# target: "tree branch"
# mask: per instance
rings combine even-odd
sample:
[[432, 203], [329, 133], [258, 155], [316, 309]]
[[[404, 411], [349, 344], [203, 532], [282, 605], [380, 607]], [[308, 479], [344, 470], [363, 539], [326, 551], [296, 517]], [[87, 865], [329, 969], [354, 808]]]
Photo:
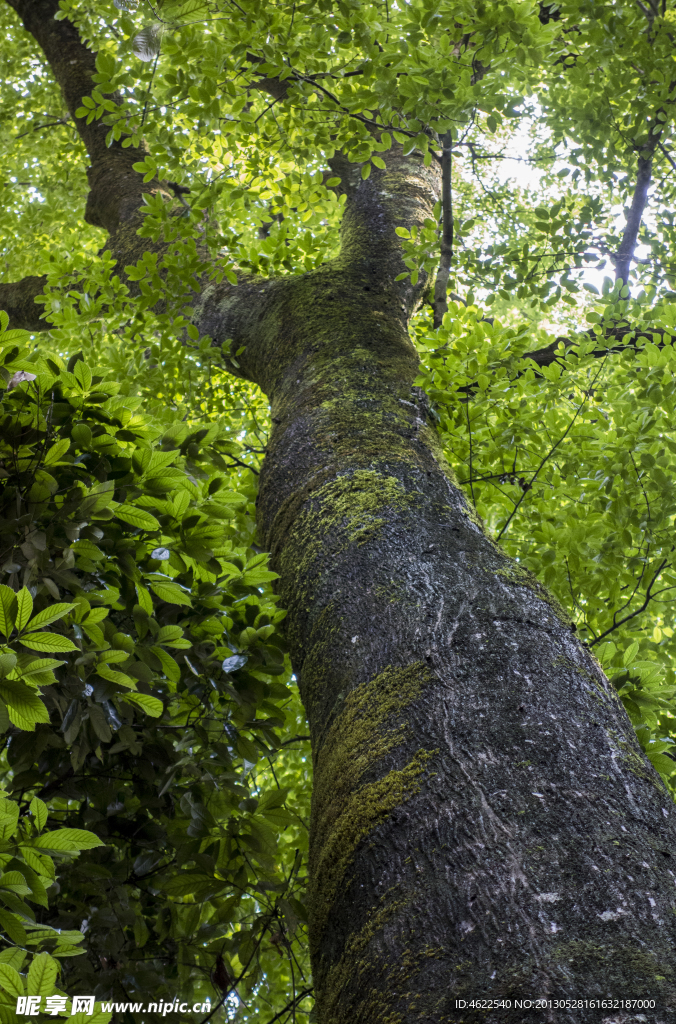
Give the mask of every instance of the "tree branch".
[[43, 292], [46, 282], [46, 276], [28, 276], [17, 282], [0, 284], [0, 309], [4, 309], [9, 314], [10, 326], [14, 329], [18, 328], [34, 332], [43, 331], [49, 329], [50, 325], [46, 320], [39, 318], [43, 307], [35, 304], [35, 297]]
[[[618, 622], [616, 622], [592, 641], [589, 645], [591, 647], [595, 645], [615, 630], [641, 613], [645, 610], [652, 599], [656, 596], [651, 593], [652, 588], [667, 564], [668, 559], [663, 559], [648, 586], [645, 599], [640, 607], [626, 616]], [[670, 587], [664, 589], [674, 589]]]
[[655, 141], [652, 145], [649, 156], [639, 156], [637, 178], [631, 205], [627, 218], [625, 228], [619, 250], [614, 258], [616, 280], [621, 280], [624, 285], [628, 284], [629, 274], [637, 242], [638, 234], [647, 200], [648, 190], [651, 182], [652, 166], [652, 155], [658, 140], [655, 136]]
[[[232, 374], [254, 381], [270, 394], [293, 349], [282, 323], [293, 323], [297, 305], [315, 290], [323, 294], [333, 276], [367, 303], [387, 304], [388, 315], [397, 319], [403, 328], [420, 303], [428, 280], [423, 272], [413, 285], [395, 227], [420, 228], [431, 218], [440, 193], [440, 169], [436, 163], [426, 168], [420, 154], [405, 155], [399, 144], [383, 155], [385, 170], [373, 168], [369, 178], [363, 179], [359, 166], [350, 164], [339, 153], [330, 161], [340, 172], [347, 200], [341, 226], [341, 249], [337, 258], [313, 273], [268, 280], [241, 272], [237, 284], [201, 280], [192, 318], [199, 330], [233, 352], [225, 362]], [[106, 145], [107, 127], [103, 123], [74, 117], [84, 95], [91, 94], [96, 67], [95, 54], [84, 46], [72, 22], [54, 17], [60, 11], [58, 0], [7, 0], [42, 48], [56, 78], [91, 160], [86, 220], [107, 229], [112, 236], [107, 244], [121, 268], [137, 261], [145, 250], [162, 251], [166, 245], [137, 236], [143, 193], [163, 188], [158, 181], [145, 184], [131, 166], [145, 154], [116, 142]], [[38, 329], [49, 326], [36, 315], [32, 299], [43, 289], [43, 280], [27, 279], [17, 284], [4, 286], [5, 304], [11, 307], [13, 325]]]
[[[144, 192], [156, 192], [159, 186], [158, 182], [143, 183], [142, 176], [133, 171], [132, 164], [144, 158], [144, 151], [133, 147], [123, 148], [120, 140], [107, 144], [108, 127], [100, 120], [95, 119], [88, 124], [86, 118], [77, 118], [74, 113], [81, 105], [83, 96], [90, 96], [95, 86], [92, 79], [96, 72], [96, 55], [83, 44], [75, 26], [67, 18], [56, 20], [55, 16], [60, 10], [58, 0], [6, 0], [21, 19], [25, 28], [43, 50], [80, 137], [86, 148], [91, 164], [87, 171], [90, 189], [86, 204], [85, 219], [88, 223], [105, 229], [112, 235], [126, 222], [137, 222]], [[120, 97], [113, 94], [110, 98], [120, 104]]]

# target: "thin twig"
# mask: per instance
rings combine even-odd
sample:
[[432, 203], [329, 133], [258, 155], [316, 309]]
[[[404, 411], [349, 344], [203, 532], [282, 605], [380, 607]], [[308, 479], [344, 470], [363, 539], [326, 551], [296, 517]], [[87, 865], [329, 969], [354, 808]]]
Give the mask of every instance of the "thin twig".
[[[667, 564], [668, 560], [666, 557], [660, 564], [646, 591], [646, 597], [641, 607], [630, 613], [623, 619], [615, 623], [588, 645], [592, 647], [616, 629], [643, 612], [647, 607], [650, 601], [654, 597], [658, 596], [651, 593], [652, 587]], [[657, 593], [663, 593], [667, 590], [674, 589], [674, 587], [667, 587]]]
[[151, 94], [155, 74], [161, 50], [161, 47], [157, 53], [154, 62], [150, 81], [146, 95], [143, 113], [140, 126], [143, 127], [148, 106], [149, 99]]
[[314, 988], [310, 987], [301, 992], [281, 1010], [273, 1017], [268, 1020], [265, 1024], [273, 1024], [289, 1011], [292, 1005], [302, 1001], [306, 996], [312, 994]]
[[[531, 489], [540, 472], [546, 463], [566, 437], [572, 428], [576, 420], [586, 403], [591, 390], [591, 387], [585, 394], [583, 401], [579, 406], [565, 431], [546, 455], [542, 459], [530, 482], [530, 486], [522, 494], [496, 538], [496, 541], [499, 541], [517, 512], [526, 495]], [[604, 367], [605, 359], [590, 386], [593, 387]]]

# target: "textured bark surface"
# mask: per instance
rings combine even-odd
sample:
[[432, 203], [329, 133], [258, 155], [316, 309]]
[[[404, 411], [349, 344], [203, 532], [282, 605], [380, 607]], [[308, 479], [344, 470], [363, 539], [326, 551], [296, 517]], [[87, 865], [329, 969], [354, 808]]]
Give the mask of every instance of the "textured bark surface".
[[[423, 394], [413, 386], [418, 362], [406, 328], [426, 285], [394, 280], [403, 267], [395, 226], [421, 225], [440, 195], [440, 172], [394, 150], [367, 181], [345, 174], [347, 197], [340, 257], [310, 275], [205, 287], [196, 306], [196, 323], [217, 342], [231, 338], [244, 349], [237, 372], [262, 386], [272, 402], [273, 431], [261, 478], [258, 526], [280, 576], [294, 661], [310, 723], [315, 771], [311, 839], [311, 946], [320, 1024], [440, 1024], [447, 1021], [515, 1023], [536, 1018], [521, 1009], [458, 1010], [455, 999], [655, 998], [659, 1007], [650, 1020], [667, 1024], [676, 1013], [676, 815], [669, 795], [641, 751], [617, 695], [553, 598], [488, 539], [444, 462]], [[131, 246], [140, 246], [131, 194], [140, 202], [141, 180], [80, 126], [93, 166], [94, 217]], [[39, 8], [50, 22], [56, 0], [9, 0], [44, 49], [67, 98], [83, 89], [83, 53], [70, 65], [50, 50], [52, 29], [30, 15]], [[630, 1019], [586, 1008], [537, 1011], [539, 1020], [571, 1022]]]
[[[296, 285], [305, 302], [281, 317], [275, 341], [276, 370], [263, 381], [271, 396], [275, 428], [263, 472], [259, 504], [260, 530], [280, 575], [296, 666], [312, 732], [315, 781], [311, 843], [312, 955], [321, 1024], [364, 1022], [521, 1021], [523, 1010], [457, 1011], [456, 998], [657, 998], [665, 1022], [676, 1008], [676, 889], [673, 803], [640, 749], [619, 699], [550, 596], [487, 539], [443, 462], [421, 393], [412, 386], [417, 360], [405, 330], [405, 313], [389, 287], [370, 281], [362, 266], [350, 272], [321, 274]], [[597, 1021], [598, 1009], [544, 1013], [542, 1020]], [[372, 195], [371, 219], [376, 226], [387, 217]], [[423, 171], [410, 167], [409, 180], [424, 192]]]

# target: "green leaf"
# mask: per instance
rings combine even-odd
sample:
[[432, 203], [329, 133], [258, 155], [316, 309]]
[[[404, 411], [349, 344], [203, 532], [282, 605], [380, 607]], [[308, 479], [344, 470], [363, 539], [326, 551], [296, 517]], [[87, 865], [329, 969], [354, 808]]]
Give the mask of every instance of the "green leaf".
[[70, 1016], [67, 1018], [68, 1024], [109, 1024], [112, 1017], [112, 1013], [102, 1011], [101, 1006], [101, 1002], [95, 1003], [95, 1009], [93, 1014], [89, 1015], [84, 1012], [79, 1012]]
[[169, 644], [172, 641], [180, 640], [183, 636], [183, 632], [182, 628], [176, 625], [167, 625], [161, 627], [156, 637], [157, 643]]
[[44, 827], [47, 821], [48, 811], [46, 804], [38, 797], [34, 797], [31, 802], [29, 808], [30, 813], [34, 817], [37, 829], [41, 831]]
[[20, 729], [27, 731], [33, 731], [36, 724], [49, 723], [49, 715], [45, 705], [36, 692], [20, 681], [4, 679], [0, 681], [0, 696], [6, 705], [11, 723]]
[[[13, 967], [6, 963], [0, 963], [0, 985], [5, 992], [14, 997], [18, 997], [24, 995], [24, 985], [22, 977]], [[0, 914], [0, 921], [6, 912], [2, 911]]]
[[162, 647], [155, 645], [149, 649], [155, 654], [161, 664], [164, 673], [172, 682], [176, 682], [180, 679], [181, 673], [180, 667], [177, 663]]
[[226, 886], [227, 882], [201, 874], [186, 872], [181, 872], [161, 883], [162, 889], [167, 895], [174, 897], [197, 896], [202, 900]]
[[[74, 375], [84, 391], [89, 391], [92, 384], [92, 373], [89, 367], [80, 359], [76, 364], [74, 370]], [[83, 102], [86, 102], [86, 98], [83, 98]]]
[[33, 960], [28, 971], [27, 984], [27, 995], [33, 995], [48, 996], [53, 994], [58, 972], [58, 963], [46, 952], [41, 952]]
[[52, 859], [46, 854], [40, 853], [31, 847], [26, 845], [20, 845], [19, 852], [24, 861], [38, 874], [53, 880], [55, 879], [55, 871]]
[[134, 506], [126, 504], [122, 504], [117, 506], [114, 510], [114, 515], [118, 518], [131, 525], [140, 529], [150, 531], [155, 531], [159, 529], [160, 525], [157, 519], [151, 514], [144, 509]]
[[98, 664], [96, 667], [96, 674], [109, 681], [121, 686], [135, 690], [137, 685], [137, 680], [117, 670], [110, 668], [105, 664]]
[[0, 656], [0, 675], [3, 677], [8, 675], [15, 670], [17, 663], [17, 656], [12, 652], [6, 652]]
[[74, 604], [56, 603], [36, 614], [28, 623], [26, 627], [26, 632], [30, 632], [49, 624], [61, 618], [70, 612], [75, 606]]
[[44, 465], [53, 465], [59, 462], [64, 454], [68, 451], [71, 443], [69, 439], [62, 439], [52, 446], [45, 455], [43, 462]]
[[602, 665], [608, 665], [616, 653], [616, 645], [611, 641], [606, 641], [597, 648], [597, 655]]
[[26, 896], [30, 895], [31, 891], [30, 887], [26, 883], [26, 879], [19, 871], [10, 871], [0, 874], [0, 887], [21, 896]]
[[676, 761], [665, 754], [661, 753], [653, 753], [648, 750], [647, 757], [661, 776], [665, 778], [670, 778], [673, 773], [676, 772]]
[[5, 841], [11, 837], [16, 830], [20, 812], [18, 804], [13, 801], [3, 798], [0, 804], [0, 839]]
[[79, 649], [72, 641], [63, 635], [49, 632], [36, 632], [23, 637], [21, 641], [24, 646], [36, 651], [48, 653], [64, 653], [72, 651], [78, 651]]
[[253, 568], [255, 569], [245, 571], [242, 577], [242, 583], [249, 586], [259, 586], [262, 584], [279, 578], [279, 574], [262, 568]]
[[626, 666], [635, 658], [639, 648], [639, 644], [638, 641], [635, 641], [629, 645], [629, 647], [623, 652], [623, 665]]
[[164, 708], [163, 702], [157, 698], [150, 695], [138, 693], [125, 693], [122, 697], [125, 702], [131, 703], [137, 706], [151, 717], [158, 718], [163, 714]]
[[153, 605], [152, 598], [147, 588], [140, 584], [136, 584], [136, 590], [138, 598], [138, 602], [140, 606], [148, 615], [152, 615], [153, 611]]
[[33, 846], [40, 849], [62, 852], [69, 851], [80, 851], [106, 845], [93, 833], [87, 830], [68, 828], [62, 828], [44, 834], [33, 840]]
[[157, 597], [170, 604], [191, 606], [192, 602], [190, 596], [183, 591], [177, 584], [171, 583], [157, 582], [153, 581], [150, 585]]
[[27, 938], [25, 929], [22, 923], [14, 914], [9, 911], [4, 909], [0, 909], [0, 928], [5, 931], [11, 940], [19, 945], [25, 945]]
[[0, 950], [0, 963], [10, 964], [16, 971], [21, 971], [27, 955], [25, 951], [21, 950], [16, 947]]
[[259, 801], [257, 810], [261, 812], [267, 810], [280, 807], [284, 804], [289, 792], [288, 788], [282, 789], [270, 790], [262, 795]]
[[62, 660], [51, 658], [30, 658], [24, 655], [21, 663], [16, 669], [16, 674], [23, 680], [32, 683], [33, 679], [39, 680], [44, 678], [46, 674], [52, 675], [53, 669], [63, 667], [66, 663]]
[[7, 637], [9, 637], [14, 627], [17, 605], [15, 592], [10, 588], [4, 584], [0, 584], [0, 631]]
[[33, 607], [33, 600], [28, 590], [25, 586], [16, 594], [17, 606], [17, 612], [15, 624], [15, 628], [20, 632], [29, 621]]

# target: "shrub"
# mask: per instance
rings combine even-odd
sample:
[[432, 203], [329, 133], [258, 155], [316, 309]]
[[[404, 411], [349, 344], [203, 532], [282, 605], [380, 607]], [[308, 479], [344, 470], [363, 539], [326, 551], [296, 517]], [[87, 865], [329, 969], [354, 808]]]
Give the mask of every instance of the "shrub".
[[[186, 999], [227, 995], [237, 977], [253, 994], [263, 973], [284, 974], [287, 948], [306, 915], [299, 896], [304, 832], [299, 815], [306, 794], [284, 784], [299, 775], [296, 748], [280, 758], [280, 730], [301, 721], [287, 659], [266, 556], [252, 549], [255, 474], [227, 467], [237, 448], [217, 423], [206, 429], [179, 422], [168, 425], [139, 412], [140, 399], [77, 355], [66, 364], [59, 357], [29, 352], [23, 331], [0, 333], [0, 366], [6, 389], [0, 403], [0, 695], [0, 729], [4, 735], [0, 828], [6, 831], [0, 882], [0, 920], [7, 941], [0, 962], [23, 969], [22, 949], [61, 961], [63, 991], [105, 998], [145, 997], [171, 984]], [[71, 845], [55, 847], [56, 876], [46, 854], [25, 852], [67, 834]], [[277, 765], [273, 787], [262, 792], [256, 766], [262, 758]], [[12, 846], [11, 822], [29, 846]]]

